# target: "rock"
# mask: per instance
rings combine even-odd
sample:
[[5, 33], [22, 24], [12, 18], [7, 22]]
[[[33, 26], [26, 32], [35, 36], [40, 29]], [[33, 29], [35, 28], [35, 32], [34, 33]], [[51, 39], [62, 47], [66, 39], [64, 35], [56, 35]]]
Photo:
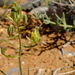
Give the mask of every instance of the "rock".
[[49, 10], [48, 9], [47, 7], [40, 6], [36, 8], [35, 8], [30, 11], [30, 14], [39, 13], [43, 13]]
[[15, 0], [0, 0], [0, 7], [4, 6], [2, 5], [7, 5], [7, 6], [13, 2]]
[[6, 74], [6, 75], [10, 75], [14, 73], [18, 73], [18, 75], [20, 75], [19, 69], [16, 67], [14, 67], [10, 69]]
[[[43, 4], [43, 0], [29, 0], [25, 3], [19, 5], [21, 6], [23, 10], [30, 10], [37, 7], [41, 5], [42, 2]], [[7, 6], [15, 1], [16, 0], [0, 0], [0, 7], [4, 6], [2, 5], [7, 5]]]
[[[4, 0], [4, 5], [8, 5], [7, 6], [15, 1], [13, 0]], [[6, 1], [6, 2], [5, 3], [5, 1]]]
[[0, 0], [0, 7], [4, 5], [4, 1], [2, 0]]
[[21, 6], [23, 10], [29, 10], [30, 12], [30, 10], [39, 6], [40, 6], [43, 1], [44, 0], [29, 0], [25, 3], [20, 5]]
[[29, 2], [19, 5], [21, 6], [23, 10], [30, 10], [34, 8], [34, 6]]

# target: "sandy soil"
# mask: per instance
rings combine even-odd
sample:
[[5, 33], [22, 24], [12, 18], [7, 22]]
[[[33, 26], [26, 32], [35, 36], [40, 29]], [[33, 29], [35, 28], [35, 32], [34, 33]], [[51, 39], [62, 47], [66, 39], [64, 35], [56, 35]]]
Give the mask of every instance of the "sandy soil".
[[22, 4], [28, 1], [29, 0], [20, 0], [22, 1], [18, 0], [13, 0], [15, 1], [19, 4]]
[[[62, 49], [62, 45], [63, 45], [69, 41], [73, 41], [75, 40], [75, 36], [71, 37], [71, 34], [66, 32], [66, 33], [61, 34], [59, 33], [56, 34], [55, 32], [51, 32], [51, 28], [50, 30], [48, 26], [44, 26], [40, 28], [41, 37], [41, 41], [38, 44], [38, 45], [30, 49], [28, 48], [22, 48], [21, 60], [22, 62], [23, 75], [28, 75], [28, 67], [29, 69], [30, 75], [48, 75], [52, 75], [53, 71], [58, 68], [69, 66], [70, 66], [69, 68], [60, 70], [57, 74], [67, 72], [74, 70], [75, 70], [75, 58], [74, 56], [70, 57], [67, 57], [67, 54], [61, 55], [60, 52], [61, 47]], [[14, 46], [11, 45], [6, 42], [1, 41], [4, 39], [9, 39], [7, 32], [7, 28], [11, 23], [12, 25], [12, 22], [8, 20], [3, 20], [2, 22], [1, 20], [0, 31], [0, 46], [4, 47], [7, 55], [17, 55], [18, 53], [18, 41], [17, 37], [14, 39], [12, 39], [8, 40], [12, 43], [14, 43]], [[16, 58], [8, 58], [4, 56], [1, 53], [1, 49], [0, 52], [0, 70], [4, 71], [5, 73], [9, 71], [11, 68], [15, 67], [19, 67], [18, 64], [18, 59]], [[22, 37], [22, 39], [21, 39], [23, 44], [25, 45], [30, 44], [30, 42], [26, 40], [25, 36], [27, 35], [29, 36], [31, 31], [34, 29], [32, 28], [36, 26], [34, 25], [40, 25], [40, 20], [34, 19], [33, 20], [30, 16], [29, 18], [30, 18], [28, 22], [29, 22], [26, 28], [22, 29], [21, 33]], [[65, 51], [74, 52], [75, 54], [75, 45], [69, 45], [65, 48], [64, 49]], [[75, 73], [70, 73], [68, 74], [64, 74], [67, 75], [75, 75]], [[14, 34], [18, 33], [17, 32], [15, 27]], [[15, 74], [11, 74], [14, 75], [18, 75], [16, 72]], [[19, 4], [19, 0], [14, 0], [17, 1]], [[42, 73], [40, 74], [38, 72], [38, 71]], [[0, 75], [2, 75], [2, 73], [0, 73]]]

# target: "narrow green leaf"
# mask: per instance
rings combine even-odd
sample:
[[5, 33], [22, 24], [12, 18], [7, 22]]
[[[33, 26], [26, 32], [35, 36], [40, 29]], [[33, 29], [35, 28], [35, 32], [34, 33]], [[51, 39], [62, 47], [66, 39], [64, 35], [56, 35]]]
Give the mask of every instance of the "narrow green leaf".
[[15, 37], [19, 35], [20, 34], [15, 34], [17, 35], [10, 36], [9, 35], [10, 39], [14, 39]]
[[37, 45], [37, 44], [33, 45], [27, 46], [22, 45], [22, 47], [29, 48], [31, 48]]
[[5, 39], [1, 41], [4, 41], [14, 46], [14, 44], [8, 40]]
[[63, 24], [58, 25], [64, 27], [68, 28], [72, 28], [73, 26], [72, 25], [68, 25], [64, 26]]
[[24, 26], [20, 26], [19, 29], [26, 27]]
[[42, 17], [41, 18], [41, 13], [34, 12], [34, 14], [33, 14], [37, 19], [41, 19]]
[[45, 19], [43, 20], [45, 24], [54, 24], [55, 26], [56, 23], [52, 21], [49, 20], [51, 19]]
[[7, 15], [6, 17], [9, 19], [13, 22], [14, 22], [14, 21], [11, 17]]
[[27, 40], [30, 40], [28, 41], [33, 42], [33, 40], [32, 40], [28, 37], [26, 35]]
[[0, 42], [4, 42], [3, 41], [8, 43], [12, 45], [13, 47], [14, 45], [14, 44], [8, 40], [6, 39], [2, 40], [4, 39], [1, 39]]
[[42, 20], [45, 22], [42, 23], [49, 24], [50, 24], [50, 20], [44, 20], [46, 19]]
[[58, 20], [62, 21], [62, 20], [56, 13], [55, 16], [56, 16]]
[[64, 12], [63, 13], [62, 15], [64, 16], [62, 16], [64, 28], [66, 29], [66, 24], [67, 26], [66, 21], [66, 20]]
[[20, 56], [10, 56], [5, 54], [5, 50], [2, 46], [1, 48], [1, 52], [4, 56], [12, 58], [18, 57]]

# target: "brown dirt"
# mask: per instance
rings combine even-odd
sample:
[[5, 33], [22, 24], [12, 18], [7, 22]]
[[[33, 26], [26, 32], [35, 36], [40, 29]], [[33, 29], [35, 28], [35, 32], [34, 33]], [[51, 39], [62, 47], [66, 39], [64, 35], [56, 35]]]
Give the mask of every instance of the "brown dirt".
[[[74, 70], [75, 68], [73, 65], [75, 62], [75, 57], [68, 57], [65, 55], [60, 55], [59, 51], [60, 53], [59, 49], [61, 49], [62, 45], [63, 45], [68, 41], [74, 41], [75, 39], [75, 37], [71, 37], [70, 34], [67, 33], [63, 34], [58, 33], [57, 35], [55, 32], [50, 33], [52, 32], [51, 31], [48, 27], [46, 28], [45, 29], [44, 27], [40, 29], [41, 33], [40, 31], [41, 35], [41, 40], [38, 44], [38, 45], [30, 49], [28, 48], [22, 48], [22, 53], [21, 58], [22, 63], [23, 75], [28, 75], [28, 67], [30, 70], [30, 75], [35, 75], [36, 71], [40, 69], [45, 71], [45, 73], [40, 75], [44, 75], [52, 75], [52, 73], [55, 69], [67, 66], [70, 66], [71, 64], [71, 67], [67, 69], [64, 69], [57, 73], [62, 73]], [[8, 36], [7, 31], [7, 29], [8, 25], [12, 23], [13, 22], [11, 22], [8, 20], [3, 20], [2, 22], [1, 20], [0, 31], [0, 46], [4, 47], [6, 51], [6, 54], [9, 55], [17, 55], [18, 51], [18, 42], [17, 37], [14, 39], [10, 39], [10, 43], [11, 42], [14, 43], [15, 46], [13, 46], [9, 44], [6, 42], [1, 42], [2, 39], [9, 39], [7, 36]], [[4, 56], [0, 53], [0, 70], [4, 71], [5, 73], [11, 69], [11, 68], [15, 67], [19, 67], [18, 64], [18, 59], [16, 58], [8, 58]], [[27, 26], [28, 27], [27, 29], [23, 29], [21, 32], [23, 38], [21, 39], [23, 44], [28, 45], [26, 44], [30, 44], [30, 42], [26, 40], [25, 36], [28, 35], [29, 35], [29, 33], [34, 29], [31, 29], [35, 26], [33, 25], [40, 25], [41, 22], [39, 20], [33, 19], [32, 22], [30, 18]], [[75, 54], [75, 45], [69, 45], [64, 49], [67, 51], [74, 52]], [[69, 75], [75, 75], [75, 73], [69, 73], [71, 74], [66, 74]], [[15, 30], [14, 34], [16, 34], [17, 30], [16, 32], [16, 27], [15, 29], [14, 32]], [[14, 1], [18, 1], [20, 0], [16, 0]], [[2, 73], [0, 73], [0, 75], [2, 75]], [[18, 74], [14, 74], [12, 75], [16, 75]], [[1, 49], [0, 51], [1, 53]], [[41, 74], [37, 74], [39, 75]]]
[[22, 4], [28, 1], [29, 0], [20, 0], [22, 1], [18, 0], [14, 0], [19, 4]]

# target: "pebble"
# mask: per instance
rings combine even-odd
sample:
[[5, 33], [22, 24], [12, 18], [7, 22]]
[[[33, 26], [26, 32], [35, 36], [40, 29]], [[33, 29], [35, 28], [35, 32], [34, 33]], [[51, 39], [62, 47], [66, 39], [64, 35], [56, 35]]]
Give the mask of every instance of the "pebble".
[[44, 75], [46, 71], [47, 70], [41, 68], [37, 70], [34, 74], [35, 75]]
[[43, 46], [47, 43], [45, 41], [42, 41], [41, 46]]
[[75, 56], [75, 53], [68, 53], [67, 57], [71, 57]]
[[22, 60], [22, 64], [25, 64], [24, 60], [23, 62]]
[[67, 60], [62, 60], [66, 63], [69, 63], [71, 61]]

